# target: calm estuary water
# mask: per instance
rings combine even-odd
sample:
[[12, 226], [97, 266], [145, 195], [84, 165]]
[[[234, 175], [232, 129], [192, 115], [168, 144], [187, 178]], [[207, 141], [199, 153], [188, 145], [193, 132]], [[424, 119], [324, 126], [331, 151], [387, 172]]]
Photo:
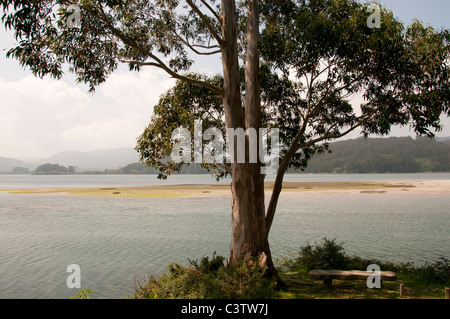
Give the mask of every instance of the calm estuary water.
[[[229, 196], [202, 198], [106, 198], [67, 196], [55, 194], [33, 194], [23, 195], [0, 193], [0, 298], [68, 298], [77, 294], [80, 289], [69, 289], [66, 284], [68, 264], [78, 264], [81, 269], [81, 289], [91, 289], [95, 298], [124, 298], [132, 295], [135, 281], [142, 282], [146, 274], [159, 275], [166, 271], [168, 264], [172, 262], [188, 263], [187, 258], [198, 259], [216, 253], [227, 257], [231, 232], [230, 215], [231, 200]], [[413, 262], [417, 264], [436, 261], [441, 255], [450, 258], [450, 199], [448, 195], [338, 194], [301, 193], [297, 194], [282, 194], [269, 241], [275, 258], [297, 252], [299, 246], [320, 241], [323, 237], [335, 238], [342, 243], [349, 254], [395, 262]], [[215, 181], [207, 175], [177, 175], [164, 182], [156, 180], [155, 176], [122, 175], [52, 176], [0, 175], [0, 189], [145, 186], [167, 184], [211, 184]], [[450, 179], [450, 174], [324, 175], [292, 175], [286, 177], [285, 181], [394, 181]]]

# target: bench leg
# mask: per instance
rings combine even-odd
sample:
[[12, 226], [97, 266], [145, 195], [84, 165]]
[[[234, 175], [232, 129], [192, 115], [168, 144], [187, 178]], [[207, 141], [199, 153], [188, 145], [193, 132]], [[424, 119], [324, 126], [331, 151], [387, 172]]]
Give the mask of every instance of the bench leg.
[[327, 288], [331, 288], [332, 286], [332, 279], [324, 279], [324, 287]]

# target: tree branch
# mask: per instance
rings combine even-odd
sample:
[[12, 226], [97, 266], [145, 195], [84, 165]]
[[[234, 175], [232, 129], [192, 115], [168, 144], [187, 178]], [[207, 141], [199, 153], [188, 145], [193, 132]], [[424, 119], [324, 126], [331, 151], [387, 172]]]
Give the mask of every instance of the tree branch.
[[197, 44], [192, 44], [193, 47], [197, 47], [205, 49], [212, 49], [216, 48], [220, 49], [220, 46], [216, 45], [209, 46]]
[[312, 140], [306, 143], [301, 144], [296, 147], [296, 152], [300, 149], [308, 147], [325, 140], [337, 139], [344, 136], [348, 134], [363, 124], [366, 121], [362, 121], [355, 124], [357, 125], [352, 126], [346, 131], [342, 133], [338, 134], [328, 134], [335, 125], [331, 126], [324, 135], [318, 138]]
[[[289, 165], [289, 163], [295, 154], [299, 149], [308, 147], [323, 140], [336, 139], [345, 136], [369, 120], [379, 109], [379, 107], [368, 114], [360, 117], [353, 126], [352, 126], [346, 131], [340, 134], [328, 134], [334, 126], [333, 124], [322, 137], [312, 140], [306, 143], [298, 144], [306, 129], [307, 122], [304, 122], [301, 129], [283, 158], [277, 173], [266, 215], [266, 231], [269, 233], [274, 217], [280, 193], [281, 193], [284, 175]], [[306, 121], [310, 121], [308, 117]]]
[[221, 168], [229, 174], [233, 173], [232, 172], [231, 167], [228, 165], [220, 163], [215, 163], [215, 165]]
[[187, 46], [195, 53], [199, 55], [212, 55], [216, 54], [221, 53], [221, 49], [209, 52], [201, 52], [198, 50], [194, 48], [197, 47], [198, 47], [206, 49], [221, 48], [218, 46], [206, 46], [195, 44], [190, 44], [187, 39], [185, 39], [178, 34], [179, 33], [174, 32], [175, 36], [183, 43]]
[[280, 193], [281, 193], [284, 175], [289, 165], [290, 161], [295, 154], [296, 150], [295, 145], [297, 145], [301, 139], [305, 132], [308, 124], [309, 118], [309, 114], [307, 113], [304, 118], [301, 129], [295, 138], [289, 149], [285, 155], [282, 160], [276, 176], [272, 193], [267, 210], [265, 221], [266, 221], [266, 229], [267, 235], [269, 234], [273, 221]]
[[220, 20], [222, 20], [220, 16], [217, 13], [205, 0], [201, 0], [201, 1], [210, 11], [216, 18], [221, 24], [222, 21]]
[[177, 73], [171, 69], [161, 60], [153, 54], [150, 52], [148, 52], [148, 56], [152, 59], [156, 61], [159, 67], [164, 70], [170, 75], [174, 78], [191, 83], [203, 86], [211, 90], [220, 95], [222, 95], [223, 91], [223, 90], [209, 83], [202, 81], [201, 81], [184, 76]]
[[142, 65], [152, 66], [157, 67], [163, 69], [167, 73], [174, 78], [194, 84], [202, 86], [207, 88], [220, 95], [222, 95], [222, 89], [215, 86], [209, 83], [190, 78], [186, 76], [178, 74], [170, 68], [160, 59], [152, 53], [146, 50], [140, 46], [135, 43], [131, 41], [119, 30], [111, 24], [101, 6], [97, 7], [101, 13], [102, 16], [100, 16], [91, 10], [87, 9], [93, 16], [104, 22], [111, 31], [117, 37], [125, 44], [136, 49], [156, 62], [142, 62], [134, 61], [131, 63]]
[[186, 1], [189, 5], [196, 13], [205, 24], [208, 29], [212, 35], [216, 40], [221, 47], [223, 46], [225, 42], [224, 41], [220, 35], [216, 32], [213, 27], [208, 20], [208, 19], [201, 11], [193, 2], [192, 0], [186, 0]]

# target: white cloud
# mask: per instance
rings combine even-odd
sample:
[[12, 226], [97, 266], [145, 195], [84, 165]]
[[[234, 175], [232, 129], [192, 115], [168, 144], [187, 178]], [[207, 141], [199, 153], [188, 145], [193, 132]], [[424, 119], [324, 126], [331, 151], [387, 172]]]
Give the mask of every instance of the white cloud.
[[93, 95], [83, 91], [80, 87], [51, 79], [39, 79], [32, 76], [27, 76], [17, 81], [6, 81], [0, 78], [0, 156], [11, 157], [41, 157], [48, 156], [60, 151], [71, 150], [87, 151], [96, 149], [113, 148], [127, 146], [134, 147], [136, 139], [148, 124], [154, 105], [158, 102], [160, 95], [174, 84], [174, 80], [169, 78], [163, 71], [152, 69], [139, 72], [124, 72], [113, 74], [107, 82], [100, 86]]
[[154, 105], [159, 101], [160, 95], [170, 88], [175, 84], [175, 80], [171, 79], [164, 71], [154, 68], [146, 68], [139, 72], [124, 72], [112, 74], [106, 83], [101, 85], [99, 89], [105, 97], [111, 99], [119, 107], [121, 111], [129, 112], [130, 110], [140, 110], [151, 113]]
[[51, 150], [52, 145], [61, 130], [70, 125], [81, 116], [90, 103], [90, 98], [78, 88], [73, 88], [64, 83], [49, 79], [38, 79], [32, 76], [28, 76], [18, 81], [8, 82], [0, 78], [0, 94], [1, 98], [0, 105], [0, 156], [40, 156]]
[[93, 120], [87, 123], [75, 125], [62, 132], [61, 137], [77, 149], [83, 148], [90, 149], [103, 149], [127, 146], [134, 147], [136, 142], [136, 138], [140, 135], [148, 124], [153, 111], [153, 106], [157, 104], [161, 95], [174, 85], [175, 81], [164, 72], [150, 67], [139, 72], [124, 72], [112, 74], [108, 81], [100, 86], [96, 94], [100, 94], [102, 100], [100, 104], [95, 104], [91, 111]]
[[94, 122], [84, 125], [76, 125], [62, 132], [60, 136], [71, 145], [71, 149], [80, 150], [108, 149], [126, 146], [134, 146], [135, 139], [143, 129], [138, 126], [136, 121], [130, 121], [129, 118], [121, 119], [115, 118], [102, 122]]

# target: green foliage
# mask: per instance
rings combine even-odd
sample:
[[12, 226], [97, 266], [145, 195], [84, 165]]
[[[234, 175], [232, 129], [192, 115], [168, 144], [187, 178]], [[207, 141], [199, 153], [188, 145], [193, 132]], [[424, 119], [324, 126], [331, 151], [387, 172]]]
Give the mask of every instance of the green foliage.
[[[310, 88], [299, 90], [310, 99], [305, 107], [314, 109], [312, 117], [317, 119], [312, 134], [340, 135], [344, 126], [351, 126], [356, 121], [361, 123], [362, 134], [388, 134], [392, 125], [409, 125], [420, 135], [434, 135], [430, 129], [440, 130], [440, 124], [438, 118], [442, 113], [450, 115], [450, 91], [448, 85], [450, 75], [446, 61], [450, 53], [449, 39], [450, 35], [447, 30], [437, 31], [416, 21], [411, 26], [405, 26], [395, 19], [391, 11], [381, 8], [381, 28], [370, 29], [367, 25], [367, 5], [354, 0], [322, 0], [310, 1], [304, 0], [294, 1], [263, 2], [262, 18], [266, 23], [262, 33], [260, 44], [261, 54], [265, 60], [284, 72], [290, 72], [299, 79], [304, 79]], [[361, 105], [362, 117], [358, 117], [347, 103], [347, 97], [358, 91], [362, 93], [367, 102]], [[433, 53], [427, 54], [430, 49]]]
[[199, 266], [197, 260], [193, 261], [188, 259], [191, 265], [196, 269], [203, 273], [213, 273], [218, 271], [224, 264], [225, 258], [221, 256], [216, 256], [216, 255], [215, 251], [213, 255], [211, 262], [208, 256], [202, 257], [201, 261]]
[[261, 268], [253, 258], [247, 257], [239, 264], [233, 264], [225, 266], [223, 257], [214, 255], [210, 261], [208, 257], [203, 257], [199, 265], [197, 261], [192, 262], [188, 268], [176, 263], [169, 265], [168, 272], [157, 278], [150, 276], [147, 283], [137, 288], [134, 298], [141, 299], [187, 299], [191, 298], [198, 299], [254, 299], [269, 298], [274, 294], [275, 281], [265, 277], [266, 267]]
[[412, 277], [428, 284], [443, 285], [447, 287], [450, 285], [450, 260], [442, 256], [441, 256], [437, 262], [431, 263], [427, 263], [422, 266], [415, 266], [412, 264], [405, 264], [398, 267], [398, 271], [402, 272], [407, 273]]
[[444, 257], [440, 257], [440, 259], [436, 262], [434, 264], [428, 265], [425, 267], [427, 276], [426, 277], [428, 282], [432, 283], [450, 285], [450, 260]]
[[[304, 170], [314, 155], [327, 152], [330, 141], [358, 128], [366, 137], [370, 134], [388, 135], [393, 125], [405, 126], [409, 125], [420, 135], [433, 136], [433, 130], [440, 131], [440, 114], [450, 114], [450, 90], [448, 86], [450, 74], [446, 60], [450, 55], [449, 34], [445, 31], [440, 32], [416, 22], [408, 28], [395, 19], [393, 13], [385, 9], [381, 10], [382, 28], [372, 29], [367, 26], [367, 6], [352, 0], [342, 0], [294, 1], [287, 0], [261, 2], [261, 18], [264, 22], [259, 43], [261, 54], [260, 72], [262, 121], [263, 127], [277, 127], [280, 131], [281, 155], [286, 154], [289, 148], [294, 147], [296, 152], [290, 152], [289, 168]], [[176, 164], [167, 160], [172, 150], [171, 132], [182, 125], [193, 134], [194, 119], [202, 119], [205, 127], [218, 127], [225, 137], [223, 121], [224, 114], [222, 102], [215, 93], [178, 80], [174, 88], [163, 95], [155, 110], [151, 123], [139, 139], [137, 149], [141, 155], [141, 160], [161, 172], [161, 177], [166, 178], [170, 173], [181, 169], [182, 163]], [[193, 78], [221, 88], [221, 78], [217, 76], [209, 78], [201, 75], [188, 74]], [[433, 164], [425, 158], [418, 158], [407, 170], [417, 167], [434, 170]], [[367, 102], [358, 106], [352, 106], [348, 101], [357, 94], [362, 94]], [[228, 174], [225, 165], [212, 165], [218, 172], [215, 177], [220, 178]], [[393, 163], [395, 159], [386, 155], [382, 162], [387, 162], [386, 169], [394, 165], [398, 168], [402, 163]], [[241, 76], [241, 95], [245, 96], [245, 79]], [[346, 168], [342, 165], [332, 168], [340, 172], [345, 172]], [[427, 58], [426, 49], [432, 50], [431, 58]]]
[[[217, 128], [223, 132], [225, 131], [225, 126], [222, 118], [224, 113], [221, 99], [218, 95], [206, 88], [190, 83], [183, 81], [177, 81], [175, 86], [160, 97], [158, 104], [154, 108], [154, 112], [149, 125], [138, 139], [136, 149], [140, 155], [140, 159], [160, 173], [158, 177], [164, 179], [173, 173], [181, 172], [183, 168], [183, 163], [177, 163], [171, 160], [170, 157], [174, 143], [172, 139], [172, 134], [174, 130], [180, 127], [188, 128], [191, 137], [195, 135], [194, 120], [202, 120], [202, 132], [208, 128]], [[216, 76], [209, 78], [205, 75], [193, 74], [188, 74], [191, 78], [218, 86], [222, 85], [223, 80], [220, 76]], [[218, 168], [214, 165], [210, 165], [202, 163], [200, 167], [212, 173], [216, 173], [221, 177], [227, 175], [226, 170], [217, 172]], [[203, 150], [210, 141], [202, 140]], [[193, 154], [194, 148], [192, 144], [191, 154]]]
[[76, 296], [69, 298], [72, 299], [88, 299], [92, 297], [91, 290], [89, 289], [82, 289]]
[[285, 270], [292, 271], [304, 270], [309, 271], [314, 269], [329, 270], [366, 270], [369, 265], [376, 264], [385, 270], [392, 270], [396, 269], [394, 264], [387, 262], [382, 262], [378, 260], [368, 259], [364, 259], [358, 256], [348, 256], [346, 253], [342, 243], [336, 243], [336, 239], [323, 238], [322, 243], [316, 243], [312, 246], [309, 242], [305, 246], [301, 246], [297, 255], [287, 257], [280, 260], [280, 267]]
[[40, 175], [49, 175], [68, 174], [73, 172], [69, 172], [68, 168], [57, 164], [53, 164], [47, 163], [48, 164], [39, 165], [41, 166], [37, 167], [33, 174]]
[[392, 137], [390, 138], [370, 138], [366, 139], [362, 138], [337, 142], [330, 144], [330, 150], [331, 154], [325, 154], [311, 159], [305, 171], [316, 173], [406, 173], [433, 172], [446, 172], [450, 171], [450, 145], [423, 137], [417, 137], [413, 139], [409, 137]]
[[[207, 44], [212, 38], [205, 25], [189, 8], [179, 15], [176, 10], [180, 1], [159, 1], [133, 0], [127, 1], [91, 0], [75, 1], [79, 4], [81, 19], [81, 28], [68, 28], [67, 20], [72, 13], [69, 9], [70, 2], [50, 0], [33, 1], [17, 0], [1, 0], [0, 4], [5, 13], [2, 18], [6, 28], [13, 30], [19, 45], [7, 52], [8, 56], [18, 59], [22, 65], [31, 69], [34, 74], [41, 77], [48, 75], [59, 79], [64, 75], [63, 67], [64, 63], [69, 63], [71, 72], [75, 74], [78, 82], [88, 83], [91, 91], [107, 79], [110, 74], [115, 71], [121, 62], [128, 64], [130, 70], [138, 70], [151, 58], [156, 66], [170, 69], [175, 72], [187, 70], [193, 62], [188, 58], [188, 47], [180, 40], [180, 36], [191, 45]], [[167, 64], [160, 60], [161, 56], [168, 59]]]
[[330, 240], [324, 237], [322, 245], [315, 243], [314, 247], [310, 243], [300, 248], [299, 256], [294, 260], [293, 266], [298, 267], [305, 267], [307, 271], [315, 269], [346, 269], [348, 266], [349, 258], [345, 254], [342, 244], [337, 244], [334, 239]]

